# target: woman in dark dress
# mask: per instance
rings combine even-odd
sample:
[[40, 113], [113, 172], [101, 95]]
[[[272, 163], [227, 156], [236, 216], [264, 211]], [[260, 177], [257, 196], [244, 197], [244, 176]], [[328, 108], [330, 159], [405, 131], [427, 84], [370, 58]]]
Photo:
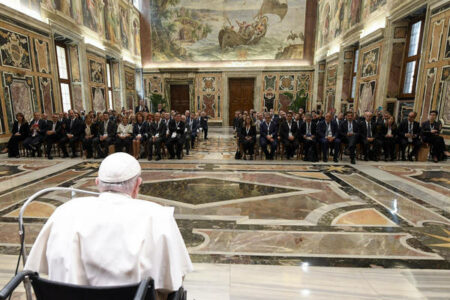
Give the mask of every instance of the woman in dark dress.
[[23, 141], [27, 136], [28, 132], [28, 124], [24, 117], [25, 116], [21, 113], [17, 113], [16, 116], [16, 120], [13, 125], [12, 131], [12, 135], [9, 141], [7, 146], [8, 150], [8, 157], [20, 157], [19, 152], [19, 143]]
[[436, 120], [437, 118], [438, 112], [434, 110], [430, 112], [429, 120], [428, 120], [422, 124], [422, 138], [423, 142], [430, 144], [431, 148], [431, 153], [434, 163], [440, 161], [446, 158], [449, 154], [446, 150], [445, 142], [443, 137], [440, 134], [442, 127], [441, 121]]
[[241, 144], [243, 148], [243, 158], [246, 159], [246, 154], [250, 155], [250, 160], [253, 160], [254, 148], [256, 140], [256, 128], [253, 124], [252, 118], [250, 116], [246, 116], [244, 121], [245, 123], [240, 129], [240, 134], [239, 139]]

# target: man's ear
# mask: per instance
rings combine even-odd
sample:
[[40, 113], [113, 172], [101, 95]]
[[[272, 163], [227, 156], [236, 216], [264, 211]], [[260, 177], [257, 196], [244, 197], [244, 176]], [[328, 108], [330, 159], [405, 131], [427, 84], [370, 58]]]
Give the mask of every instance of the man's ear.
[[143, 181], [141, 177], [139, 177], [136, 182], [136, 184], [133, 190], [131, 197], [133, 198], [137, 198], [139, 192], [139, 188], [142, 183], [142, 181]]

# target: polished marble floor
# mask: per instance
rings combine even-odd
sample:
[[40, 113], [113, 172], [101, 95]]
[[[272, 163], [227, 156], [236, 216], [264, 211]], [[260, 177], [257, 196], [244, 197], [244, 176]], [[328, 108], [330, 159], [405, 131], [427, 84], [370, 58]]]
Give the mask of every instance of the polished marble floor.
[[[175, 207], [175, 215], [196, 269], [194, 273], [187, 275], [185, 285], [191, 299], [450, 299], [450, 163], [359, 163], [351, 166], [347, 159], [338, 164], [308, 164], [298, 161], [234, 161], [235, 144], [228, 129], [212, 129], [209, 141], [200, 140], [199, 144], [184, 161], [141, 162], [144, 182], [139, 198]], [[100, 162], [82, 160], [6, 159], [3, 155], [0, 171], [0, 283], [4, 284], [11, 275], [18, 250], [17, 217], [20, 206], [27, 197], [46, 187], [61, 186], [95, 190], [94, 182]], [[46, 195], [30, 206], [26, 213], [27, 246], [31, 246], [42, 225], [55, 208], [75, 196], [68, 193], [55, 192]], [[17, 299], [23, 297], [19, 291]]]

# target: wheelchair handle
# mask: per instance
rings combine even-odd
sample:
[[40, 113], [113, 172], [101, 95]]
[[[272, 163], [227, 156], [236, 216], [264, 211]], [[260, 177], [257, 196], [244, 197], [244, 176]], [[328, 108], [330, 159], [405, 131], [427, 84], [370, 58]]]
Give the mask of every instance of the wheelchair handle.
[[95, 195], [99, 195], [100, 193], [73, 188], [57, 187], [53, 187], [51, 188], [47, 188], [37, 192], [28, 198], [22, 206], [19, 213], [19, 233], [21, 244], [22, 252], [21, 254], [23, 258], [23, 265], [25, 265], [27, 256], [24, 237], [24, 226], [23, 219], [24, 213], [29, 204], [37, 198], [42, 195], [46, 194], [50, 192], [59, 191], [69, 191], [73, 193], [71, 194], [77, 193], [81, 193]]

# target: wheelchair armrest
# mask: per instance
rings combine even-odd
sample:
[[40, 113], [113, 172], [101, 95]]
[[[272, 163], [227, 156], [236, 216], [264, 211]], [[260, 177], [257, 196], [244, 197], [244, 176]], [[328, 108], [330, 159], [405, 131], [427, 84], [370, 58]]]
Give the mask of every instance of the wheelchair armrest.
[[180, 287], [180, 289], [178, 291], [170, 293], [167, 298], [167, 300], [187, 300], [187, 294], [183, 287]]
[[137, 291], [135, 295], [134, 300], [140, 300], [145, 299], [146, 295], [148, 291], [149, 286], [152, 280], [151, 278], [147, 278], [146, 280], [142, 280], [138, 287]]
[[20, 283], [22, 283], [26, 276], [27, 277], [33, 275], [37, 275], [37, 273], [32, 271], [23, 271], [19, 273], [9, 281], [6, 285], [0, 292], [0, 300], [4, 300], [8, 298]]

